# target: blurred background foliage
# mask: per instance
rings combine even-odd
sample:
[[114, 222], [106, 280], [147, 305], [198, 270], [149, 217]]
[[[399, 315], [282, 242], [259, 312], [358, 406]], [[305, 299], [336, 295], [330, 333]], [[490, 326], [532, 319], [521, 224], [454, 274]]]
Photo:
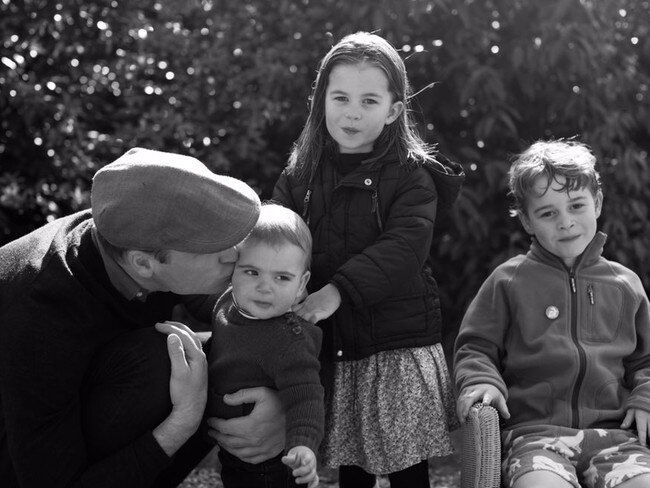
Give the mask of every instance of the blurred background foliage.
[[267, 199], [307, 116], [309, 94], [320, 57], [343, 35], [359, 30], [374, 31], [387, 38], [404, 55], [415, 94], [412, 104], [421, 135], [445, 154], [465, 166], [467, 182], [453, 213], [440, 223], [436, 239], [437, 269], [449, 331], [448, 344], [469, 300], [495, 265], [527, 248], [529, 240], [516, 220], [509, 218], [505, 175], [510, 157], [537, 139], [577, 137], [593, 147], [603, 179], [605, 199], [600, 226], [610, 237], [604, 254], [634, 269], [650, 288], [649, 166], [650, 128], [650, 0], [299, 0], [65, 0], [0, 0], [0, 243], [7, 242], [52, 219], [88, 206], [91, 178], [95, 171], [135, 145], [193, 155], [216, 171], [242, 178]]

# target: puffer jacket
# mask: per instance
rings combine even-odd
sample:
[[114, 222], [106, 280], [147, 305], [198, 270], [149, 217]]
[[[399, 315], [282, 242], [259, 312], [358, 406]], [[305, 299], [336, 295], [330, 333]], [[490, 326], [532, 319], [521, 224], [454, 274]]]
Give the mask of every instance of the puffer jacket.
[[498, 267], [483, 284], [464, 317], [456, 343], [454, 376], [458, 391], [475, 384], [486, 383], [496, 386], [505, 396], [511, 416], [505, 423], [505, 428], [547, 424], [576, 428], [618, 428], [628, 408], [637, 408], [650, 412], [650, 315], [648, 299], [638, 276], [630, 270], [600, 256], [607, 235], [598, 233], [570, 271], [558, 257], [543, 249], [534, 239], [528, 254], [516, 256]]
[[437, 208], [449, 206], [457, 196], [464, 177], [459, 165], [450, 162], [447, 166], [405, 168], [392, 154], [365, 161], [356, 169], [342, 178], [336, 171], [332, 160], [324, 158], [310, 183], [303, 183], [285, 169], [280, 177], [273, 192], [273, 200], [292, 209], [303, 216], [308, 223], [313, 236], [312, 277], [308, 286], [310, 293], [329, 283], [335, 284], [343, 296], [341, 306], [332, 317], [319, 323], [324, 333], [321, 360], [357, 360], [385, 350], [430, 345], [440, 341], [441, 318], [437, 285], [432, 275], [429, 257]]

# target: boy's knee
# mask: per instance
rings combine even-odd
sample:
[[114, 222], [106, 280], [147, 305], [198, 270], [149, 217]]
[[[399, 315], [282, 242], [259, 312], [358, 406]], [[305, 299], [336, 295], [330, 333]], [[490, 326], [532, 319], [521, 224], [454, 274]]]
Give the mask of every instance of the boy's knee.
[[521, 475], [511, 484], [512, 488], [572, 488], [574, 487], [579, 488], [579, 485], [573, 483], [567, 480], [562, 476], [556, 472], [544, 470], [534, 470]]
[[617, 488], [645, 488], [650, 487], [650, 473], [646, 473], [648, 474], [643, 474], [636, 476], [621, 483], [615, 486]]

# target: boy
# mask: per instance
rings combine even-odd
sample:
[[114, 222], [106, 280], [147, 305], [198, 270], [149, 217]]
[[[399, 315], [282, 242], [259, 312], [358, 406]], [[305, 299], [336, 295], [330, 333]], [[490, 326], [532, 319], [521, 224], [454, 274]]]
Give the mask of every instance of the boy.
[[[573, 141], [536, 142], [515, 160], [509, 172], [509, 187], [515, 202], [514, 211], [533, 240], [528, 254], [516, 256], [500, 266], [486, 279], [463, 319], [456, 344], [455, 369], [459, 417], [463, 422], [471, 405], [477, 401], [494, 404], [504, 418], [503, 438], [503, 474], [507, 487], [557, 486], [626, 487], [650, 486], [650, 450], [645, 446], [650, 428], [650, 318], [648, 299], [638, 276], [625, 267], [600, 256], [607, 236], [595, 230], [603, 199], [594, 157], [586, 146]], [[630, 429], [636, 423], [636, 434]]]
[[222, 467], [221, 477], [225, 487], [275, 487], [296, 486], [285, 465], [291, 466], [297, 483], [305, 483], [311, 488], [318, 485], [315, 453], [323, 436], [323, 389], [320, 381], [318, 356], [321, 344], [321, 332], [318, 327], [300, 318], [291, 311], [291, 306], [303, 296], [310, 276], [311, 236], [308, 227], [297, 213], [278, 205], [262, 205], [259, 219], [251, 233], [238, 248], [239, 256], [232, 276], [231, 287], [219, 300], [213, 312], [212, 343], [208, 358], [208, 405], [206, 411], [208, 417], [230, 418], [247, 415], [248, 410], [225, 405], [223, 395], [237, 391], [245, 386], [265, 386], [277, 389], [286, 414], [286, 456], [279, 456], [260, 464], [246, 463], [221, 448], [219, 456]]

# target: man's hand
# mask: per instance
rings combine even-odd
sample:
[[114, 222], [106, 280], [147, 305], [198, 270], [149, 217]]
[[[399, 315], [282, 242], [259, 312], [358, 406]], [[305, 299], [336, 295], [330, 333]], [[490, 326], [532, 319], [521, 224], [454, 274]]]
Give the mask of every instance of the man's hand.
[[637, 408], [632, 408], [627, 410], [626, 415], [621, 425], [621, 429], [629, 429], [633, 422], [636, 424], [637, 432], [640, 444], [645, 446], [650, 438], [650, 413]]
[[206, 357], [201, 348], [201, 343], [194, 333], [188, 327], [180, 322], [169, 322], [155, 324], [157, 330], [168, 335], [167, 340], [168, 353], [171, 361], [170, 394], [172, 405], [172, 411], [165, 421], [153, 430], [154, 436], [165, 452], [171, 457], [198, 429], [203, 415], [207, 398], [207, 364]]
[[279, 454], [284, 449], [285, 439], [285, 415], [276, 391], [259, 386], [258, 388], [243, 389], [224, 396], [224, 402], [230, 405], [240, 405], [246, 403], [256, 403], [252, 411], [248, 416], [229, 419], [208, 418], [208, 424], [213, 430], [209, 430], [209, 435], [217, 440], [220, 446], [243, 461], [256, 464], [269, 459]]
[[315, 454], [311, 449], [305, 446], [296, 446], [290, 449], [286, 455], [282, 457], [282, 462], [286, 465], [292, 468], [292, 474], [295, 478], [296, 484], [308, 484], [308, 488], [317, 488], [319, 480], [317, 473], [317, 463]]
[[457, 401], [457, 414], [461, 423], [464, 423], [471, 407], [475, 403], [480, 402], [484, 404], [492, 405], [498, 410], [502, 417], [506, 419], [511, 418], [507, 407], [505, 398], [498, 388], [490, 384], [477, 384], [463, 389]]
[[341, 296], [339, 290], [333, 284], [327, 284], [319, 290], [307, 296], [305, 300], [293, 306], [292, 310], [299, 316], [312, 323], [316, 323], [329, 317], [337, 310], [341, 303]]

